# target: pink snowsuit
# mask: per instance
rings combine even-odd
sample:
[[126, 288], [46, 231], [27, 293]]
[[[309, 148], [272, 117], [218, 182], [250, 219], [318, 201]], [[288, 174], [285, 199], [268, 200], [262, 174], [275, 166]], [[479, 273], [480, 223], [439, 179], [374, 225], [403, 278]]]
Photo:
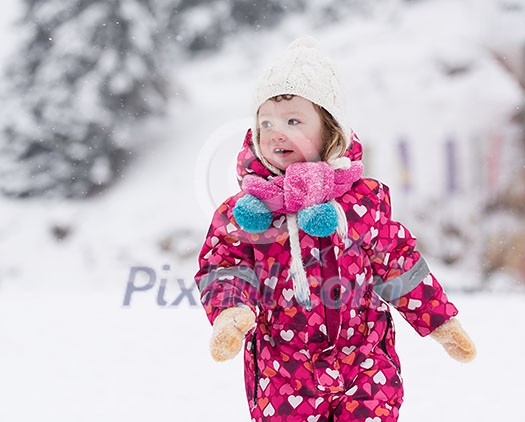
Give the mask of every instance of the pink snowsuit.
[[[299, 230], [301, 253], [309, 282], [312, 306], [311, 312], [297, 303], [288, 271], [291, 255], [285, 216], [275, 216], [271, 228], [257, 235], [242, 231], [231, 213], [242, 192], [228, 199], [217, 209], [199, 258], [200, 269], [196, 277], [203, 305], [211, 324], [223, 309], [234, 306], [248, 306], [257, 314], [256, 325], [246, 336], [244, 356], [246, 392], [252, 421], [337, 421], [396, 422], [403, 397], [399, 360], [394, 347], [395, 337], [389, 304], [395, 307], [421, 336], [426, 336], [457, 313], [456, 307], [449, 302], [439, 283], [429, 271], [425, 261], [415, 249], [416, 240], [404, 226], [392, 220], [388, 187], [375, 180], [362, 177], [336, 200], [342, 206], [348, 221], [348, 240], [345, 245], [337, 234], [326, 237], [313, 237]], [[250, 173], [267, 178], [272, 175], [254, 155], [250, 130], [237, 160], [239, 180]], [[354, 160], [361, 160], [361, 145], [353, 133], [350, 146], [345, 155]]]

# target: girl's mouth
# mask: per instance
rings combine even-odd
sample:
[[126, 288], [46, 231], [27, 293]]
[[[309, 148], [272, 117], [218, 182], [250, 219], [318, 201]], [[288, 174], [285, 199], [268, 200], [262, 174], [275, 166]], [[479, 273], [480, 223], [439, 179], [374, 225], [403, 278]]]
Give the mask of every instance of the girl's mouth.
[[275, 148], [274, 151], [275, 154], [279, 154], [280, 155], [285, 156], [293, 152], [293, 150], [286, 149], [282, 148]]

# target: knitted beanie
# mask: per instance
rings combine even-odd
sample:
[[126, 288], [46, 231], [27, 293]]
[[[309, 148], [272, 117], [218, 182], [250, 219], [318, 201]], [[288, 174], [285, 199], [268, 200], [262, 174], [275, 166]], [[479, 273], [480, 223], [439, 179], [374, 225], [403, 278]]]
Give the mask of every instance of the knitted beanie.
[[[254, 102], [254, 121], [252, 131], [254, 135], [256, 154], [268, 168], [269, 163], [263, 159], [257, 140], [257, 113], [260, 106], [269, 99], [276, 96], [288, 94], [300, 96], [323, 108], [329, 112], [343, 130], [344, 136], [348, 133], [344, 123], [344, 100], [335, 65], [331, 60], [321, 54], [318, 43], [313, 37], [305, 37], [297, 39], [290, 44], [285, 52], [276, 58], [273, 64], [263, 74], [257, 84]], [[269, 169], [275, 173], [281, 173], [274, 168], [270, 165]]]

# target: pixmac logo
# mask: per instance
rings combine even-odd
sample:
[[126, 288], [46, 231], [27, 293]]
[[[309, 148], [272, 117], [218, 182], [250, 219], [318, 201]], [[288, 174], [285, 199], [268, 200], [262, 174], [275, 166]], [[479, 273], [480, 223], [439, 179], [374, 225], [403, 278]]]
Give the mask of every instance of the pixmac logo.
[[[131, 266], [129, 277], [127, 283], [123, 302], [123, 306], [130, 306], [132, 295], [156, 289], [157, 294], [156, 301], [157, 305], [163, 307], [176, 307], [181, 305], [186, 298], [190, 306], [197, 306], [197, 302], [193, 295], [194, 290], [196, 286], [192, 279], [189, 288], [181, 277], [175, 280], [178, 286], [176, 295], [174, 296], [167, 290], [168, 278], [159, 278], [156, 272], [153, 268], [145, 266]], [[170, 265], [162, 265], [162, 271], [170, 271]], [[147, 281], [139, 283], [145, 277]]]

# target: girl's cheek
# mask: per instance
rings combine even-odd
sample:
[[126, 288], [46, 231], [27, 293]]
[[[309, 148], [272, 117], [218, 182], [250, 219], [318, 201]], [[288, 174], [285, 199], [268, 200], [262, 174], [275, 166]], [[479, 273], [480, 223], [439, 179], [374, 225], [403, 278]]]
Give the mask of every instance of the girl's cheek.
[[296, 148], [304, 154], [307, 154], [311, 152], [313, 148], [313, 144], [311, 140], [308, 138], [303, 138], [303, 139], [297, 142], [296, 143]]

